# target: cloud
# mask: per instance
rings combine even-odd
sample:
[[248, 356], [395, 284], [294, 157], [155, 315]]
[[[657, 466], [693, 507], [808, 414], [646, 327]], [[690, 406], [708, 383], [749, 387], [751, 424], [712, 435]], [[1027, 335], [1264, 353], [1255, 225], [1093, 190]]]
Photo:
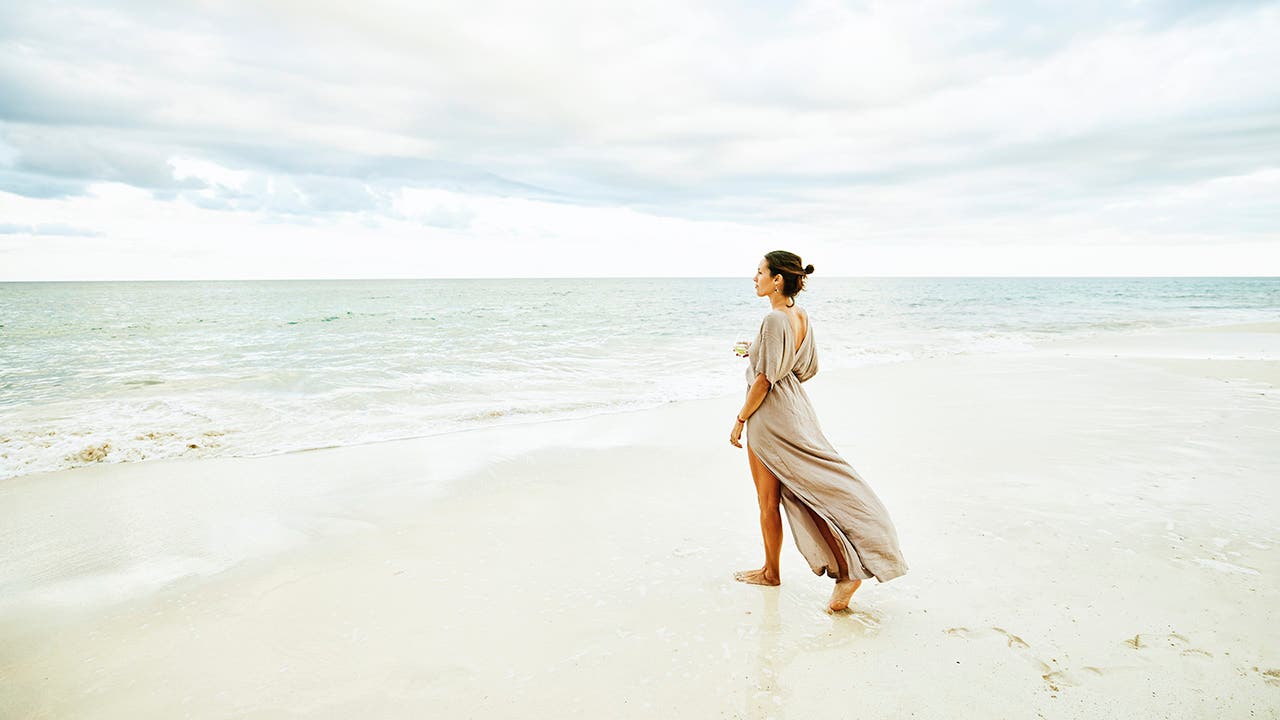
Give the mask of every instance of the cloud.
[[27, 174], [54, 179], [90, 182], [100, 181], [125, 183], [145, 188], [203, 187], [201, 182], [175, 177], [166, 147], [134, 135], [130, 136], [108, 133], [95, 134], [67, 126], [24, 125], [5, 125], [6, 142], [15, 152], [14, 169]]
[[[1118, 209], [1185, 203], [1169, 210], [1202, 242], [1249, 239], [1280, 222], [1280, 211], [1257, 207], [1240, 216], [1215, 215], [1196, 192], [1224, 178], [1259, 178], [1280, 165], [1279, 6], [1273, 2], [1083, 2], [1068, 6], [940, 0], [920, 3], [656, 3], [605, 5], [584, 0], [544, 7], [488, 0], [459, 4], [392, 1], [222, 4], [178, 0], [160, 9], [144, 3], [15, 3], [0, 30], [0, 192], [48, 202], [93, 195], [95, 184], [112, 183], [146, 190], [153, 201], [230, 214], [268, 239], [283, 224], [373, 227], [406, 221], [505, 247], [482, 214], [549, 208], [603, 221], [610, 209], [678, 220], [687, 233], [714, 223], [766, 233], [789, 232], [830, 244], [979, 242], [984, 233], [1044, 243], [1065, 233], [1135, 243], [1186, 242], [1185, 234]], [[404, 214], [403, 196], [440, 191], [435, 205]], [[105, 212], [102, 231], [124, 243], [130, 224]]]

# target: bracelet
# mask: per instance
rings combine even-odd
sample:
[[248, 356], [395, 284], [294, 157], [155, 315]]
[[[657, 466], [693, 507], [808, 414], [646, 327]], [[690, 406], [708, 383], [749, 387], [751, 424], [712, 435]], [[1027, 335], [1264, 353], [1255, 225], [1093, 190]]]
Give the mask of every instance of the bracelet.
[[737, 416], [736, 420], [740, 423], [745, 424], [746, 420], [741, 417], [742, 416]]

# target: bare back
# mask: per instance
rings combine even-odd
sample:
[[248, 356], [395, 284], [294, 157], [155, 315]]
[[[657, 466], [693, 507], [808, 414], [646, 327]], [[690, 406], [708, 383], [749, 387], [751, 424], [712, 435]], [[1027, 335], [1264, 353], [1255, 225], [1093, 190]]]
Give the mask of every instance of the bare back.
[[786, 314], [795, 338], [796, 338], [796, 347], [800, 346], [807, 335], [808, 323], [807, 312], [798, 306], [781, 310]]

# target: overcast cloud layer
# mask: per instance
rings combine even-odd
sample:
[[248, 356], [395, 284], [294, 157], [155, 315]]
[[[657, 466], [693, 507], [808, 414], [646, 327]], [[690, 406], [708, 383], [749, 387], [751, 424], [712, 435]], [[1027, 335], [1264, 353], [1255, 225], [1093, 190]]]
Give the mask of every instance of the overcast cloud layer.
[[1280, 3], [1133, 2], [1025, 3], [689, 3], [313, 2], [204, 3], [2, 3], [0, 30], [0, 280], [104, 278], [750, 275], [761, 252], [789, 247], [831, 274], [1280, 274]]

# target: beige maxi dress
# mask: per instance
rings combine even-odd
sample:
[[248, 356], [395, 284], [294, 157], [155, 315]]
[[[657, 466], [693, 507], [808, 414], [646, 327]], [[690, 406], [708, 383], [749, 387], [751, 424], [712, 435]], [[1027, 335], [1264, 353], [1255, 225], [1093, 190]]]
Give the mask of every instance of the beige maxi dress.
[[838, 563], [804, 506], [810, 509], [828, 525], [834, 537], [840, 540], [851, 578], [865, 579], [873, 576], [881, 583], [904, 574], [908, 569], [900, 550], [896, 530], [885, 507], [860, 475], [836, 451], [822, 433], [810, 401], [801, 384], [816, 375], [818, 366], [812, 324], [798, 347], [787, 314], [775, 309], [764, 318], [755, 341], [749, 346], [747, 380], [750, 385], [761, 372], [772, 384], [761, 406], [749, 417], [746, 434], [749, 448], [781, 482], [781, 501], [798, 547], [815, 574], [838, 577]]

